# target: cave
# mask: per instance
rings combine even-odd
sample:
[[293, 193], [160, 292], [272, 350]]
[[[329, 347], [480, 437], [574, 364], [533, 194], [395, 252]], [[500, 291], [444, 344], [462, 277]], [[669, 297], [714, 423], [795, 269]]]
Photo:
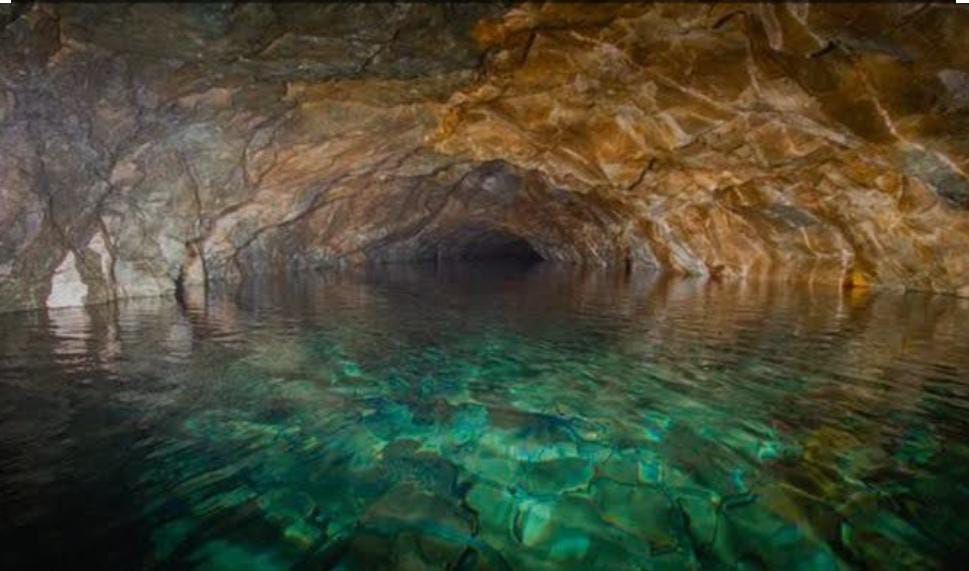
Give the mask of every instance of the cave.
[[[260, 3], [101, 7], [84, 3], [20, 3], [0, 8], [7, 50], [0, 58], [0, 144], [11, 151], [0, 157], [0, 311], [48, 308], [175, 293], [175, 285], [233, 284], [282, 271], [406, 262], [434, 256], [485, 257], [477, 246], [466, 252], [429, 236], [460, 236], [459, 227], [490, 226], [523, 238], [548, 262], [585, 267], [633, 267], [702, 278], [769, 279], [969, 296], [969, 253], [960, 245], [969, 231], [966, 66], [958, 50], [965, 12], [949, 7], [868, 11], [863, 5], [691, 9], [646, 5], [376, 4], [273, 5]], [[505, 254], [519, 259], [527, 253], [520, 244]]]
[[436, 248], [436, 259], [440, 261], [487, 262], [510, 262], [528, 265], [540, 262], [544, 259], [528, 241], [520, 236], [498, 229], [483, 227], [461, 227], [441, 239]]
[[44, 2], [0, 3], [0, 501], [0, 567], [126, 569], [941, 569], [969, 562], [967, 496], [969, 375], [969, 9], [952, 3], [723, 2]]

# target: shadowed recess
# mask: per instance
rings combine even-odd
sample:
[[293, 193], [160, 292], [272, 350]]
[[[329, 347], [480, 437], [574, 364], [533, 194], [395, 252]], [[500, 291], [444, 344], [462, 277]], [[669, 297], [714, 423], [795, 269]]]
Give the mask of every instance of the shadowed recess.
[[538, 253], [528, 240], [509, 232], [493, 228], [471, 226], [460, 228], [449, 235], [437, 246], [437, 258], [444, 260], [456, 260], [481, 262], [506, 260], [527, 263], [536, 263], [543, 260], [542, 256]]

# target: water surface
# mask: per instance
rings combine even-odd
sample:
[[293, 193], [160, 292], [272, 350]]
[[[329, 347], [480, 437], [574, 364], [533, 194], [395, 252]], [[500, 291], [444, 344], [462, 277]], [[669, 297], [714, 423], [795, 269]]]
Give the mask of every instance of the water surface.
[[9, 569], [74, 566], [119, 569], [924, 569], [953, 567], [968, 556], [969, 517], [969, 302], [946, 296], [853, 292], [772, 284], [718, 284], [601, 272], [580, 273], [541, 266], [530, 268], [403, 268], [261, 282], [182, 300], [139, 300], [110, 306], [0, 315], [0, 568]]

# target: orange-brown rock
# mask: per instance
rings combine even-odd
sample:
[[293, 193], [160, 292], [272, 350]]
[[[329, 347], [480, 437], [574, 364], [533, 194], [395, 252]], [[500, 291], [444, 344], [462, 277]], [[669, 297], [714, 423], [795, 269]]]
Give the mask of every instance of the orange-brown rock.
[[857, 287], [893, 286], [969, 295], [969, 56], [969, 10], [945, 5], [757, 4], [535, 4], [513, 6], [424, 4], [362, 5], [15, 5], [0, 12], [4, 50], [0, 60], [0, 309], [66, 305], [173, 292], [176, 285], [237, 278], [257, 273], [358, 263], [510, 255], [592, 265], [621, 264], [715, 277], [829, 282]]

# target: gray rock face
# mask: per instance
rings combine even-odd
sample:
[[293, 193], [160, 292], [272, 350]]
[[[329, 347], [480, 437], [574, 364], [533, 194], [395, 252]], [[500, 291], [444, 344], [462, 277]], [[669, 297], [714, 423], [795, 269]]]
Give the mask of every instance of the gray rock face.
[[946, 7], [872, 9], [861, 6], [770, 6], [737, 11], [728, 6], [629, 6], [386, 4], [145, 4], [4, 6], [0, 12], [0, 225], [0, 310], [62, 306], [173, 292], [177, 283], [194, 284], [280, 270], [360, 263], [510, 255], [589, 264], [625, 264], [714, 276], [782, 276], [855, 285], [877, 284], [969, 294], [969, 202], [965, 50], [958, 49], [969, 27], [966, 13]]

